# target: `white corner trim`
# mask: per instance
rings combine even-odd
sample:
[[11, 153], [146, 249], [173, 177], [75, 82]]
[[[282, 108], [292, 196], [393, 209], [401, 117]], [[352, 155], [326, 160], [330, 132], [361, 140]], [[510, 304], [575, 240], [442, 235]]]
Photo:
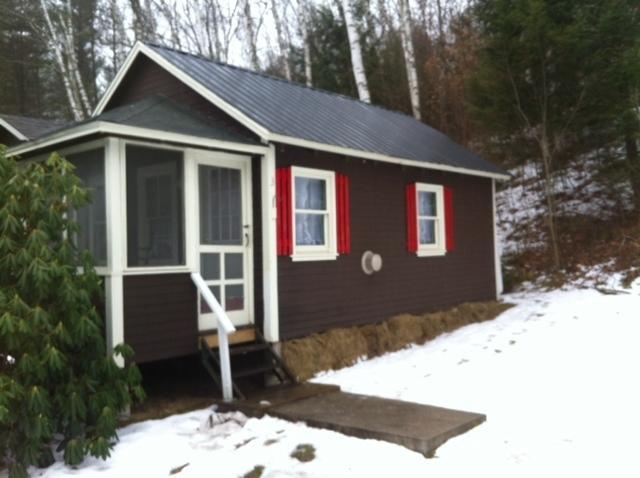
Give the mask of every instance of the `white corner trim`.
[[496, 299], [499, 299], [503, 292], [504, 288], [501, 264], [501, 246], [498, 234], [497, 219], [496, 194], [496, 189], [495, 178], [492, 182], [492, 203], [493, 225], [494, 250], [496, 293]]
[[2, 118], [0, 118], [0, 126], [4, 127], [6, 129], [15, 137], [19, 140], [24, 141], [28, 141], [28, 138], [7, 121]]
[[263, 330], [266, 340], [270, 342], [279, 342], [279, 308], [278, 283], [277, 228], [276, 183], [276, 151], [274, 145], [270, 145], [268, 152], [261, 160], [261, 196], [262, 218], [262, 235], [263, 247], [262, 256], [263, 278], [264, 322]]
[[101, 121], [95, 121], [72, 128], [54, 135], [10, 148], [7, 153], [9, 157], [22, 155], [40, 149], [87, 136], [98, 134], [122, 136], [168, 143], [173, 143], [195, 147], [218, 149], [255, 154], [265, 154], [268, 148], [264, 146], [230, 142], [177, 133], [168, 132]]

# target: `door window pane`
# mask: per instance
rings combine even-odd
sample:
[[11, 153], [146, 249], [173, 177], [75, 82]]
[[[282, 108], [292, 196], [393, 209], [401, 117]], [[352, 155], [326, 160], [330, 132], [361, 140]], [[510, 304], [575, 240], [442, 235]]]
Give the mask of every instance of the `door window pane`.
[[419, 234], [420, 244], [427, 245], [431, 245], [436, 243], [436, 238], [435, 229], [436, 227], [434, 219], [419, 219]]
[[239, 284], [240, 285], [227, 285], [225, 288], [225, 305], [226, 303], [225, 311], [235, 311], [244, 309], [244, 289], [243, 285]]
[[225, 279], [243, 279], [243, 253], [225, 253]]
[[241, 173], [239, 169], [223, 168], [200, 165], [199, 170], [200, 229], [200, 239], [202, 244], [217, 245], [242, 245], [242, 206], [241, 183]]
[[92, 255], [97, 266], [107, 266], [106, 221], [105, 173], [104, 168], [104, 149], [100, 148], [75, 154], [68, 155], [66, 159], [75, 166], [75, 173], [82, 182], [82, 186], [88, 190], [91, 198], [90, 203], [73, 212], [73, 216], [79, 227], [79, 231], [74, 238], [78, 250], [88, 250]]
[[202, 253], [201, 256], [201, 274], [204, 280], [220, 280], [220, 255], [217, 253]]
[[128, 145], [126, 151], [128, 260], [129, 266], [160, 266], [184, 264], [184, 224], [183, 201], [183, 170], [182, 153], [169, 150], [157, 149]]
[[296, 209], [317, 210], [326, 210], [326, 193], [325, 180], [319, 179], [314, 179], [297, 176], [295, 179], [295, 193]]
[[436, 199], [436, 192], [430, 192], [420, 191], [418, 195], [419, 215], [422, 216], [429, 216], [433, 217], [437, 216]]
[[[212, 313], [212, 311], [202, 296], [200, 296], [200, 310], [201, 314]], [[221, 303], [220, 290], [220, 286], [210, 286], [209, 288], [219, 303]]]
[[296, 213], [296, 245], [325, 245], [325, 214], [316, 214]]

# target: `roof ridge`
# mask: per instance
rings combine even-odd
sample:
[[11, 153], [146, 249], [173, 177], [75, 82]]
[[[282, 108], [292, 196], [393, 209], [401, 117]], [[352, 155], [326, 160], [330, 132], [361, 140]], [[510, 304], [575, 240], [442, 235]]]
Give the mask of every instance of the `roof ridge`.
[[372, 103], [368, 103], [354, 97], [324, 89], [288, 80], [284, 78], [253, 70], [248, 68], [230, 64], [217, 60], [209, 58], [199, 54], [177, 49], [169, 46], [151, 42], [144, 42], [145, 45], [192, 57], [201, 60], [248, 73], [265, 78], [281, 82], [298, 87], [337, 97], [358, 103], [366, 107], [373, 107], [381, 110], [410, 118], [433, 129], [433, 127], [417, 119], [409, 114], [380, 105]]

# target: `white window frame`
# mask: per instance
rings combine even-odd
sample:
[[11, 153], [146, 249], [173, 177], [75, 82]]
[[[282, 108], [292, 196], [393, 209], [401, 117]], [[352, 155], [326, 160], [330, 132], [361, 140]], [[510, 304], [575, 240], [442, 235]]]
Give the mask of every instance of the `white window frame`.
[[[293, 254], [291, 255], [293, 261], [311, 261], [334, 260], [338, 257], [337, 249], [336, 224], [335, 171], [296, 167], [291, 168], [291, 201]], [[325, 236], [325, 245], [320, 246], [312, 245], [297, 245], [296, 240], [296, 200], [295, 181], [296, 177], [300, 177], [324, 180], [326, 185], [326, 209]], [[303, 213], [308, 213], [308, 210], [299, 210]]]
[[[190, 229], [190, 222], [187, 218], [187, 193], [186, 189], [187, 179], [187, 169], [191, 162], [186, 160], [190, 148], [169, 145], [148, 141], [126, 140], [120, 140], [120, 152], [122, 164], [121, 179], [121, 189], [120, 194], [123, 207], [121, 214], [123, 222], [122, 241], [123, 256], [124, 260], [123, 273], [126, 275], [141, 275], [192, 272], [193, 266], [190, 262], [190, 256], [189, 251], [190, 243], [193, 239]], [[127, 193], [127, 167], [126, 146], [134, 146], [178, 152], [182, 154], [183, 177], [182, 178], [182, 200], [184, 217], [183, 220], [183, 228], [184, 248], [183, 252], [185, 264], [157, 266], [159, 265], [135, 266], [130, 266], [128, 260], [128, 221], [127, 212], [128, 208]]]
[[[444, 201], [444, 189], [442, 185], [438, 185], [422, 183], [416, 183], [416, 231], [418, 248], [416, 253], [418, 257], [423, 257], [442, 256], [446, 254], [446, 241]], [[420, 192], [430, 192], [436, 194], [436, 205], [435, 230], [435, 236], [436, 240], [434, 244], [421, 244], [420, 239], [420, 219], [434, 219], [434, 216], [420, 216], [419, 205], [419, 198]]]

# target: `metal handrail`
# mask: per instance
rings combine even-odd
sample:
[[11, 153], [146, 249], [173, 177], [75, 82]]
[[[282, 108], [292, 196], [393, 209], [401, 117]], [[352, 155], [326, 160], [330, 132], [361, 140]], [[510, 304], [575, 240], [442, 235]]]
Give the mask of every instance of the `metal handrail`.
[[216, 318], [218, 326], [218, 346], [220, 358], [220, 368], [224, 401], [231, 401], [233, 398], [233, 390], [232, 385], [228, 335], [233, 333], [237, 330], [230, 320], [226, 313], [205, 282], [200, 273], [195, 272], [190, 274], [192, 279], [202, 297], [213, 312]]

